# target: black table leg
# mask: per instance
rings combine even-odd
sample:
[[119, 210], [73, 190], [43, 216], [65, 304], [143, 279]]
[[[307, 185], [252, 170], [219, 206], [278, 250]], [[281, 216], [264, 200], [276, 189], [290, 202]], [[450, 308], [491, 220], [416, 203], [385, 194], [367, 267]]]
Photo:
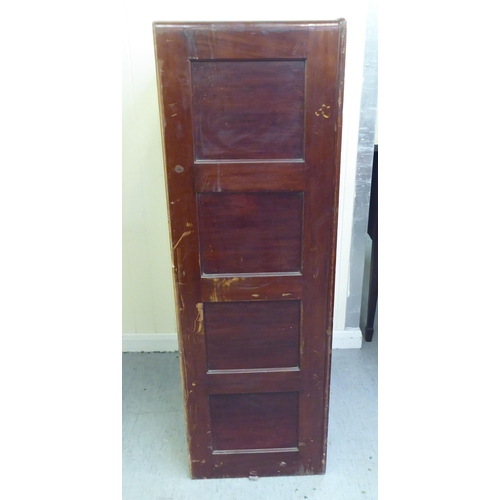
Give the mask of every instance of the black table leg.
[[374, 322], [378, 296], [378, 145], [374, 145], [373, 165], [371, 189], [369, 213], [369, 218], [367, 231], [372, 240], [371, 261], [369, 287], [368, 305], [367, 322], [365, 332], [365, 342], [372, 342], [374, 330]]
[[370, 342], [372, 341], [374, 330], [374, 322], [378, 296], [378, 242], [376, 237], [372, 241], [371, 259], [370, 274], [368, 304], [367, 323], [365, 331], [365, 341]]

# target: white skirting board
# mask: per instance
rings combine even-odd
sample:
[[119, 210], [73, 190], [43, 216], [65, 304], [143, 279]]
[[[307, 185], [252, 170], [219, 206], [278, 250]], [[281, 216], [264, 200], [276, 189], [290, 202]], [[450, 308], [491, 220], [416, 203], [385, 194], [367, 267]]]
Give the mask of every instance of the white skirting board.
[[176, 333], [153, 333], [136, 334], [124, 333], [122, 336], [122, 352], [171, 352], [178, 351], [178, 341]]
[[333, 349], [347, 349], [362, 348], [362, 333], [360, 328], [349, 328], [349, 329], [338, 331], [333, 331]]
[[[178, 351], [177, 333], [135, 334], [122, 334], [122, 352], [171, 352]], [[360, 328], [341, 331], [334, 331], [333, 338], [333, 349], [356, 348], [361, 348], [362, 342], [362, 336]]]

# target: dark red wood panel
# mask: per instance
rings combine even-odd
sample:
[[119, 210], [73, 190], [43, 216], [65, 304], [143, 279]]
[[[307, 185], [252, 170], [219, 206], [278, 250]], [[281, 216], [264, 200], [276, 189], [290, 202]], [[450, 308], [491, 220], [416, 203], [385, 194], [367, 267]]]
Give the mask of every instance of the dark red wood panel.
[[304, 149], [304, 108], [305, 62], [293, 60], [270, 61], [266, 60], [208, 61], [195, 61], [191, 61], [192, 93], [196, 159], [241, 159], [302, 158]]
[[205, 388], [209, 394], [223, 394], [246, 393], [266, 392], [299, 391], [301, 383], [301, 372], [299, 368], [274, 368], [270, 369], [251, 370], [249, 369], [237, 370], [222, 370], [218, 371], [212, 370], [208, 371], [205, 381]]
[[211, 395], [210, 400], [212, 427], [213, 450], [254, 450], [274, 448], [298, 448], [298, 394], [294, 392], [283, 393], [239, 394]]
[[302, 238], [303, 202], [301, 193], [283, 193], [236, 193], [198, 194], [198, 208], [201, 264], [202, 272], [208, 274], [285, 272], [300, 272], [302, 252]]
[[213, 370], [298, 367], [299, 361], [300, 301], [257, 301], [255, 302], [233, 302], [211, 303], [205, 304], [204, 314], [208, 369]]
[[302, 283], [303, 279], [298, 271], [297, 273], [270, 273], [262, 275], [257, 275], [247, 274], [230, 277], [220, 277], [220, 275], [203, 275], [201, 282], [201, 298], [203, 302], [221, 302], [250, 300], [294, 300], [302, 298]]
[[257, 450], [253, 453], [231, 454], [218, 453], [214, 454], [213, 461], [213, 471], [211, 477], [217, 478], [232, 477], [240, 477], [242, 470], [248, 471], [248, 476], [256, 478], [270, 475], [268, 471], [272, 470], [275, 476], [303, 474], [300, 453], [294, 449], [268, 449], [266, 450]]
[[271, 163], [263, 162], [258, 164], [252, 163], [210, 163], [197, 162], [195, 169], [195, 186], [196, 192], [213, 192], [278, 191], [305, 191], [305, 174], [304, 161], [291, 163], [287, 162], [279, 162]]
[[345, 43], [345, 21], [323, 22], [253, 23], [155, 23], [154, 29], [175, 293], [191, 472], [192, 478], [263, 476], [291, 474], [317, 474], [325, 471], [340, 154]]

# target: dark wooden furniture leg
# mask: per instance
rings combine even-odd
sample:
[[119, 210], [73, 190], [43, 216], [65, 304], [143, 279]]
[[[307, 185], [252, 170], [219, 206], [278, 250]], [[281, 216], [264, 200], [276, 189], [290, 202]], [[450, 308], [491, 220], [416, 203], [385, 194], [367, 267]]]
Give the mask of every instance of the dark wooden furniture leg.
[[368, 302], [368, 306], [367, 323], [365, 333], [365, 341], [370, 342], [372, 341], [374, 330], [373, 328], [378, 297], [378, 242], [376, 237], [372, 242], [370, 277], [370, 282]]
[[373, 337], [374, 329], [373, 327], [378, 297], [378, 147], [376, 144], [374, 152], [371, 192], [368, 228], [368, 233], [372, 239], [371, 262], [369, 288], [367, 322], [365, 332], [365, 342], [371, 342]]

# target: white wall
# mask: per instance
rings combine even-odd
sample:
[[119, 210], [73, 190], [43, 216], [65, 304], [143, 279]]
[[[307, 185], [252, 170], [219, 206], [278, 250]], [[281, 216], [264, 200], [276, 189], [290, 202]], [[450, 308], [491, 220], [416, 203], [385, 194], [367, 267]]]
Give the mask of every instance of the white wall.
[[123, 263], [123, 350], [170, 350], [176, 348], [176, 325], [166, 206], [152, 28], [152, 21], [248, 21], [327, 20], [342, 17], [347, 20], [347, 41], [344, 109], [344, 130], [342, 150], [337, 267], [334, 319], [334, 335], [344, 329], [348, 280], [350, 236], [352, 222], [357, 142], [367, 7], [366, 2], [339, 1], [335, 3], [310, 1], [303, 4], [287, 4], [258, 0], [247, 3], [208, 2], [196, 0], [189, 2], [170, 2], [155, 0], [132, 1], [123, 0]]

